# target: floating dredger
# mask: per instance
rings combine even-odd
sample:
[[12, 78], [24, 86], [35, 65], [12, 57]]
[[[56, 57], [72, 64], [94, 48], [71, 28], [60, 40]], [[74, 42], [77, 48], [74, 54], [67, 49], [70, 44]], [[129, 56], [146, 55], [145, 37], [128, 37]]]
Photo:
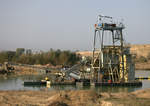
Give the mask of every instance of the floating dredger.
[[[132, 55], [130, 53], [130, 46], [125, 44], [123, 36], [123, 29], [125, 29], [125, 27], [123, 23], [121, 22], [115, 22], [112, 17], [99, 15], [98, 18], [97, 22], [95, 25], [94, 37], [93, 48], [93, 52], [90, 71], [90, 76], [89, 81], [90, 79], [90, 85], [116, 85], [135, 86], [142, 85], [142, 82], [136, 81], [135, 80], [135, 67], [134, 63], [132, 59]], [[74, 77], [79, 79], [83, 79], [80, 77]], [[85, 75], [84, 73], [84, 77], [85, 79]], [[81, 76], [83, 75], [81, 74], [80, 74]], [[73, 77], [72, 73], [71, 74]]]
[[[135, 79], [135, 67], [134, 63], [132, 59], [132, 56], [130, 52], [130, 46], [125, 44], [123, 36], [123, 29], [125, 29], [124, 23], [120, 22], [115, 22], [112, 17], [99, 15], [98, 18], [96, 25], [95, 23], [94, 35], [93, 50], [91, 62], [87, 62], [85, 58], [80, 63], [75, 65], [68, 69], [61, 72], [59, 76], [55, 80], [50, 83], [53, 85], [62, 85], [60, 84], [66, 85], [75, 84], [80, 85], [103, 86], [141, 86], [143, 82], [137, 81]], [[31, 84], [28, 81], [27, 84]], [[45, 80], [44, 85], [46, 82]], [[38, 83], [41, 84], [41, 83], [42, 82]]]

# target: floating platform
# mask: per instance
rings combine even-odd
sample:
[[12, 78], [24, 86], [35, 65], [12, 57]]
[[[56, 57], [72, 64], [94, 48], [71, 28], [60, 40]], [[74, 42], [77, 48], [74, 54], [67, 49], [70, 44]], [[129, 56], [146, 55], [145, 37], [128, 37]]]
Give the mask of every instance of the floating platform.
[[123, 83], [95, 83], [95, 86], [142, 86], [142, 82], [125, 82]]
[[76, 85], [76, 83], [74, 82], [56, 82], [54, 83], [50, 84], [52, 85]]
[[134, 79], [136, 80], [150, 80], [150, 77], [138, 77], [136, 78]]
[[45, 86], [46, 84], [46, 80], [45, 82], [39, 81], [35, 81], [37, 82], [33, 81], [35, 82], [31, 81], [29, 82], [24, 82], [24, 86], [43, 86], [41, 85]]
[[[110, 83], [106, 82], [102, 82], [98, 83], [98, 82], [92, 84], [95, 86], [142, 86], [142, 82], [140, 81], [135, 81], [133, 82], [123, 82], [125, 83], [119, 82]], [[75, 84], [80, 83], [84, 86], [90, 86], [90, 82], [56, 82], [54, 83], [49, 84], [52, 85], [77, 85]], [[46, 87], [47, 82], [46, 81], [44, 82], [38, 81], [40, 82], [24, 82], [24, 86], [40, 86], [45, 85]]]
[[[95, 86], [142, 86], [142, 82], [138, 81], [133, 81], [135, 82], [112, 82], [114, 83], [103, 82], [97, 83], [99, 82], [93, 83]], [[87, 86], [91, 84], [89, 82], [87, 83], [83, 83], [83, 86]]]
[[[39, 86], [42, 85], [40, 86], [44, 85], [43, 86], [47, 85], [47, 82], [45, 80], [44, 82], [42, 81], [35, 82], [31, 81], [32, 82], [24, 82], [24, 86]], [[76, 83], [74, 82], [56, 82], [54, 83], [49, 84], [51, 85], [76, 85]]]

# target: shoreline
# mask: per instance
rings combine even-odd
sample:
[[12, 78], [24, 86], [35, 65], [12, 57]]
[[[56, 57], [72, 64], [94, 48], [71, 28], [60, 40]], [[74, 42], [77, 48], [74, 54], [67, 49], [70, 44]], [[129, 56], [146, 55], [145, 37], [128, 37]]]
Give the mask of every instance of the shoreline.
[[150, 69], [137, 69], [134, 71], [150, 71]]
[[150, 62], [144, 62], [142, 63], [135, 63], [135, 70], [150, 70]]
[[0, 105], [3, 106], [11, 105], [16, 106], [28, 106], [26, 105], [33, 106], [42, 106], [40, 105], [47, 106], [89, 106], [119, 106], [117, 105], [126, 106], [128, 105], [133, 106], [142, 106], [140, 105], [149, 106], [150, 104], [150, 87], [149, 89], [139, 90], [129, 93], [120, 92], [118, 93], [106, 93], [96, 92], [92, 90], [66, 90], [60, 91], [62, 90], [52, 91], [48, 91], [45, 89], [46, 90], [37, 91], [23, 90], [13, 91], [15, 90], [9, 91], [0, 91]]

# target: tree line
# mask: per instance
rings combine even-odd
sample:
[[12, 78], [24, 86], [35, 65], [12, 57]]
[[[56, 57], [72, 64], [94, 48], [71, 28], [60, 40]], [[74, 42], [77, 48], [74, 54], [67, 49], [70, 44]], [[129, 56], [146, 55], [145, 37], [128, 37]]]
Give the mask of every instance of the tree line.
[[66, 50], [63, 51], [58, 49], [59, 50], [55, 50], [51, 49], [50, 50], [46, 52], [32, 53], [32, 50], [30, 49], [25, 50], [24, 48], [17, 48], [16, 51], [4, 51], [0, 52], [0, 63], [9, 62], [15, 63], [28, 64], [32, 65], [35, 64], [42, 64], [40, 65], [50, 64], [55, 66], [58, 65], [72, 65], [76, 63], [80, 60], [80, 56], [75, 54], [75, 52], [73, 52]]

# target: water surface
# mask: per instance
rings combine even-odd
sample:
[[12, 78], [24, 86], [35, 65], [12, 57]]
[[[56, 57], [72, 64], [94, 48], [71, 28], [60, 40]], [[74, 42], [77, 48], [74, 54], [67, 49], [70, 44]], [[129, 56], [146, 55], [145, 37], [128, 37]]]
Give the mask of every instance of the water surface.
[[[51, 86], [50, 88], [46, 88], [46, 86], [24, 86], [23, 83], [25, 81], [33, 81], [31, 80], [35, 81], [39, 80], [44, 79], [46, 75], [22, 75], [24, 76], [19, 76], [15, 77], [17, 76], [0, 77], [0, 90], [38, 90], [47, 89], [51, 91], [52, 90], [74, 90], [85, 89], [83, 90], [87, 89], [91, 89], [95, 90], [99, 92], [132, 92], [137, 90], [140, 89], [150, 88], [150, 80], [142, 80], [143, 86], [141, 87], [109, 87], [111, 86], [105, 87], [92, 87], [88, 86], [82, 87], [77, 87], [74, 85], [67, 85]], [[139, 70], [135, 72], [135, 77], [149, 77], [150, 75], [150, 71], [144, 70]]]

